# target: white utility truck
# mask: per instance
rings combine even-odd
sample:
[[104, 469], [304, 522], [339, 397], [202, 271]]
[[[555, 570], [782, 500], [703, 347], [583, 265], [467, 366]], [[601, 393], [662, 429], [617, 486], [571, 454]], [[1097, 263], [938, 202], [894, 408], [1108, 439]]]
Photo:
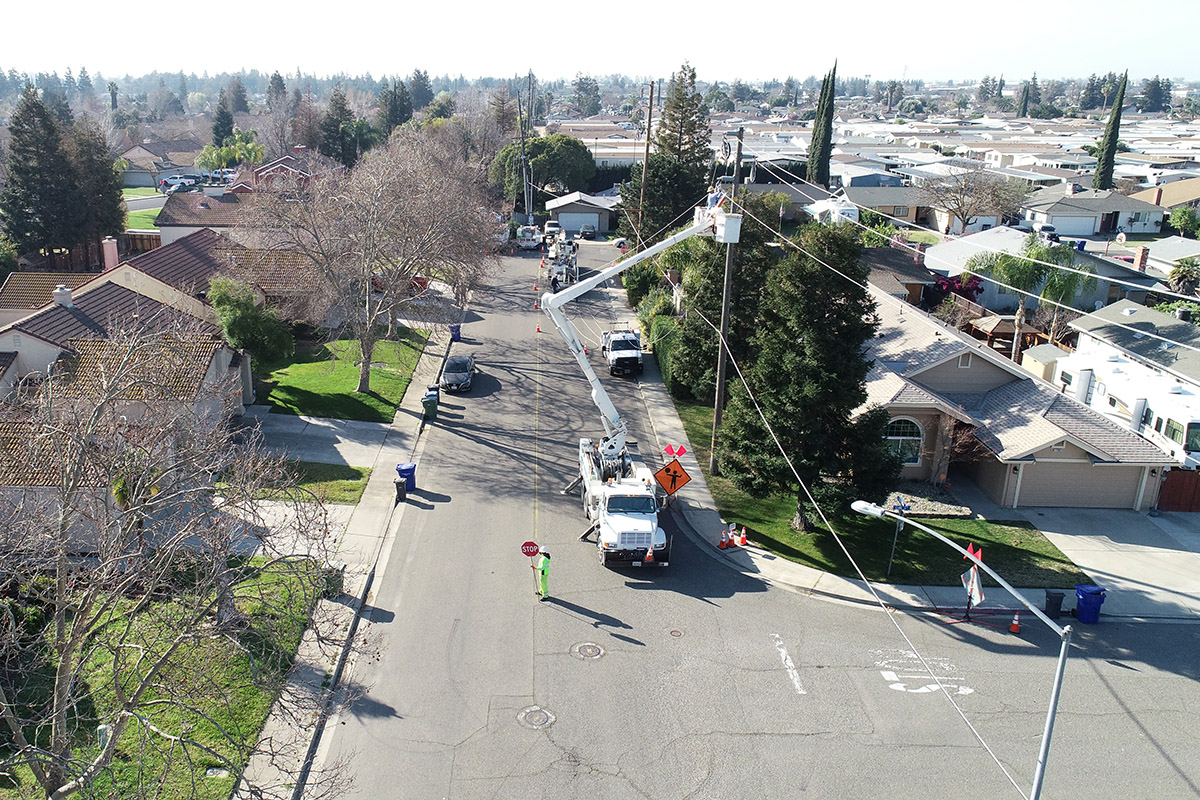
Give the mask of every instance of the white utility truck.
[[542, 244], [542, 237], [539, 229], [535, 226], [528, 225], [526, 226], [521, 226], [517, 229], [516, 236], [518, 247], [525, 250], [530, 250], [539, 248]]
[[611, 375], [635, 374], [639, 375], [643, 373], [644, 367], [642, 356], [641, 334], [631, 327], [622, 329], [613, 329], [603, 332], [601, 352], [605, 356]]
[[675, 244], [696, 235], [714, 236], [719, 243], [737, 243], [740, 233], [741, 215], [726, 214], [720, 207], [718, 195], [709, 208], [696, 208], [692, 226], [557, 293], [544, 293], [541, 302], [542, 308], [553, 321], [591, 386], [591, 397], [600, 412], [605, 434], [598, 442], [588, 437], [578, 439], [579, 477], [564, 493], [579, 485], [585, 514], [594, 523], [585, 536], [595, 530], [599, 559], [605, 565], [623, 563], [638, 566], [655, 563], [665, 566], [669, 563], [670, 541], [658, 522], [659, 504], [652, 473], [639, 456], [635, 442], [627, 442], [628, 426], [616, 409], [593, 368], [575, 327], [563, 312], [563, 306], [622, 273], [631, 266], [654, 256]]

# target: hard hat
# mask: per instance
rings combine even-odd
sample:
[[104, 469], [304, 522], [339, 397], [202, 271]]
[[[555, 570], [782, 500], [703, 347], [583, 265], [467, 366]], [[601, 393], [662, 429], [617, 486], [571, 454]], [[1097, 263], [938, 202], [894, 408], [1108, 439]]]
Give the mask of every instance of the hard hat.
[[546, 557], [550, 557], [550, 553], [548, 549], [544, 546], [540, 548], [540, 553]]

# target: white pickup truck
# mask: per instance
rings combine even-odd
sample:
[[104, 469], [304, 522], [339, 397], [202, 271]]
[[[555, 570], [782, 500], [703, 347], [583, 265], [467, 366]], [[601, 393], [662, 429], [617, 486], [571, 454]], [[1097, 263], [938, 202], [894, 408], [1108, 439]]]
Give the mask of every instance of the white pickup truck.
[[669, 566], [670, 540], [658, 523], [659, 501], [651, 471], [642, 460], [634, 442], [629, 442], [626, 451], [617, 459], [605, 459], [591, 439], [581, 438], [579, 444], [581, 491], [585, 515], [592, 521], [595, 533], [599, 560], [605, 566], [619, 563], [634, 566], [656, 564], [661, 567]]
[[640, 333], [631, 328], [607, 330], [603, 333], [601, 350], [607, 362], [610, 375], [631, 374], [642, 375], [644, 368]]

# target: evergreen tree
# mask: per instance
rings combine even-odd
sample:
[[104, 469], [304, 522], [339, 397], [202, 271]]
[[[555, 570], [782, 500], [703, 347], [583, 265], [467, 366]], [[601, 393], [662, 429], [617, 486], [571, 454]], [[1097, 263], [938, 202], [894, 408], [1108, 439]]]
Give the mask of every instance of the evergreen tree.
[[[670, 225], [674, 224], [703, 198], [706, 192], [707, 173], [705, 169], [686, 165], [675, 159], [660, 153], [652, 152], [644, 171], [641, 165], [633, 165], [629, 182], [621, 184], [621, 207], [630, 213], [622, 215], [617, 232], [637, 242], [637, 236], [630, 219], [636, 222], [640, 219], [642, 238], [648, 245], [664, 238]], [[643, 171], [646, 179], [645, 204], [638, 215]], [[686, 220], [690, 222], [690, 213]]]
[[223, 146], [225, 139], [233, 135], [234, 122], [227, 93], [223, 89], [219, 98], [212, 128], [213, 144], [217, 147]]
[[286, 85], [282, 76], [277, 70], [270, 77], [267, 97], [268, 107], [273, 111], [278, 110], [286, 104], [288, 100]]
[[1142, 80], [1141, 95], [1137, 102], [1138, 109], [1146, 113], [1158, 113], [1166, 110], [1170, 106], [1172, 83], [1169, 79], [1161, 79], [1156, 74], [1153, 78]]
[[21, 253], [49, 248], [74, 246], [80, 242], [77, 238], [84, 215], [78, 186], [79, 178], [65, 148], [62, 127], [32, 86], [27, 86], [9, 121], [10, 142], [8, 146], [7, 181], [0, 193], [0, 213], [6, 233]]
[[1029, 105], [1039, 105], [1042, 101], [1042, 95], [1035, 72], [1032, 76], [1028, 85]]
[[321, 114], [317, 108], [311, 92], [306, 92], [296, 104], [295, 118], [292, 124], [292, 130], [294, 141], [310, 150], [319, 151], [321, 143]]
[[989, 76], [985, 75], [979, 82], [976, 92], [976, 101], [982, 104], [986, 103], [992, 98], [994, 91], [993, 79]]
[[[717, 453], [721, 474], [729, 477], [738, 488], [760, 498], [785, 493], [796, 496], [795, 529], [806, 530], [809, 501], [759, 415], [760, 408], [799, 476], [824, 510], [834, 514], [844, 511], [854, 498], [880, 502], [894, 486], [899, 476], [898, 459], [888, 451], [885, 435], [889, 415], [878, 407], [854, 415], [866, 400], [865, 378], [871, 364], [862, 353], [878, 327], [872, 298], [855, 282], [865, 284], [868, 270], [859, 262], [860, 247], [854, 227], [809, 225], [800, 232], [798, 242], [805, 252], [788, 256], [769, 274], [759, 307], [760, 323], [751, 343], [758, 354], [752, 365], [742, 365], [757, 406], [740, 382], [732, 382]], [[818, 262], [817, 258], [839, 270], [842, 276]]]
[[1080, 95], [1079, 104], [1081, 109], [1086, 110], [1090, 110], [1100, 107], [1104, 102], [1100, 81], [1096, 74], [1091, 74], [1087, 79]]
[[85, 103], [94, 97], [94, 85], [86, 67], [81, 67], [77, 81], [77, 88], [80, 95]]
[[421, 70], [414, 70], [409, 82], [409, 91], [411, 98], [413, 111], [423, 110], [434, 98], [434, 93], [427, 73]]
[[81, 201], [83, 213], [76, 238], [77, 242], [95, 243], [107, 236], [115, 235], [124, 229], [126, 214], [122, 195], [123, 179], [116, 167], [105, 137], [99, 126], [90, 117], [84, 116], [74, 126], [66, 143], [67, 152], [78, 178], [77, 189]]
[[336, 160], [346, 166], [352, 166], [357, 157], [356, 148], [351, 138], [348, 126], [354, 123], [355, 118], [347, 103], [345, 95], [341, 88], [337, 87], [333, 91], [327, 108], [320, 121], [320, 139], [319, 152]]
[[599, 113], [602, 105], [598, 83], [593, 77], [577, 74], [576, 78], [573, 83], [575, 105], [580, 114], [584, 116], [591, 116]]
[[236, 76], [231, 79], [226, 95], [228, 99], [230, 111], [234, 113], [248, 113], [249, 109], [246, 90], [240, 79]]
[[710, 141], [711, 137], [702, 95], [697, 91], [695, 70], [685, 62], [679, 72], [672, 75], [655, 140], [656, 149], [659, 153], [677, 161], [686, 167], [707, 172], [713, 157]]
[[178, 97], [181, 105], [186, 110], [189, 95], [188, 86], [185, 74], [181, 71], [179, 75]]
[[1024, 84], [1022, 88], [1019, 101], [1016, 112], [1017, 118], [1024, 118], [1028, 116], [1030, 104], [1030, 89], [1028, 84]]
[[836, 82], [836, 61], [832, 70], [826, 75], [822, 83], [808, 156], [807, 179], [811, 182], [828, 188], [830, 179], [829, 173], [832, 145], [832, 137], [834, 110], [834, 94]]
[[1003, 92], [1005, 87], [1005, 83], [1004, 79], [1003, 74], [1001, 74], [996, 84], [996, 97], [999, 98], [1004, 97]]
[[1122, 78], [1117, 89], [1109, 119], [1096, 153], [1098, 161], [1094, 175], [1092, 187], [1096, 189], [1110, 190], [1114, 187], [1113, 174], [1115, 158], [1120, 131], [1121, 112], [1124, 101], [1127, 82], [1127, 71]]
[[412, 116], [412, 103], [407, 89], [404, 83], [393, 79], [390, 88], [385, 80], [379, 96], [379, 106], [377, 120], [377, 127], [384, 139], [390, 136], [392, 131], [398, 126], [408, 122]]

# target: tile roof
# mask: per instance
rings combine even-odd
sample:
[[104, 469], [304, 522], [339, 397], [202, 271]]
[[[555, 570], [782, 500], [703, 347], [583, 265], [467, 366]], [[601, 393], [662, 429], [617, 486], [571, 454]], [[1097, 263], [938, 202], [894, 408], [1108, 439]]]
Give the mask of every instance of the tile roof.
[[[59, 450], [60, 446], [72, 447], [71, 440], [44, 430], [41, 426], [22, 421], [0, 421], [0, 486], [52, 487], [61, 485], [63, 480], [62, 469], [64, 455]], [[83, 477], [84, 485], [93, 487], [105, 485], [99, 475], [93, 471]]]
[[183, 341], [169, 337], [153, 341], [133, 349], [124, 343], [92, 338], [73, 339], [68, 342], [69, 351], [60, 358], [61, 369], [56, 369], [55, 394], [59, 398], [82, 399], [94, 397], [107, 388], [106, 380], [119, 380], [123, 387], [118, 399], [144, 401], [159, 400], [194, 401], [202, 388], [214, 356], [223, 345], [216, 341]]
[[52, 291], [61, 284], [73, 289], [96, 277], [96, 273], [64, 272], [13, 272], [8, 275], [0, 289], [0, 309], [36, 309], [52, 301]]
[[134, 268], [190, 295], [207, 290], [211, 277], [227, 269], [229, 265], [229, 249], [237, 246], [233, 242], [220, 234], [206, 228], [131, 259], [127, 263]]
[[[917, 309], [884, 296], [876, 288], [877, 308], [881, 321], [880, 330], [869, 346], [868, 356], [876, 360], [867, 377], [868, 403], [886, 406], [926, 406], [936, 408], [977, 426], [976, 435], [1000, 460], [1019, 460], [1040, 449], [1069, 438], [1104, 462], [1168, 464], [1172, 458], [1136, 434], [1027, 374], [984, 346], [947, 327]], [[921, 383], [920, 372], [963, 352], [972, 352], [1013, 374], [1012, 380], [985, 392], [954, 392], [933, 390]]]
[[225, 270], [230, 276], [256, 284], [269, 298], [314, 293], [323, 283], [323, 277], [306, 257], [297, 251], [285, 249], [253, 249], [240, 246], [236, 246], [223, 252], [228, 263]]
[[202, 335], [219, 336], [218, 328], [116, 284], [107, 281], [75, 296], [71, 308], [53, 302], [30, 316], [9, 325], [9, 329], [25, 332], [66, 348], [68, 340], [80, 338], [104, 338], [109, 334], [111, 325], [120, 325], [135, 317], [143, 323], [168, 325], [183, 323], [197, 326]]
[[219, 196], [191, 193], [177, 193], [168, 195], [162, 211], [157, 215], [155, 224], [159, 227], [169, 226], [218, 227], [231, 227], [242, 221], [250, 204], [256, 202], [257, 194], [226, 193]]
[[17, 354], [16, 352], [8, 351], [0, 351], [0, 376], [2, 376], [6, 373], [8, 369], [15, 361]]
[[907, 284], [919, 283], [925, 285], [934, 285], [939, 277], [932, 273], [922, 264], [915, 263], [913, 251], [903, 248], [881, 247], [864, 247], [860, 254], [860, 263], [866, 266], [869, 270], [868, 282], [890, 294], [908, 296]]

